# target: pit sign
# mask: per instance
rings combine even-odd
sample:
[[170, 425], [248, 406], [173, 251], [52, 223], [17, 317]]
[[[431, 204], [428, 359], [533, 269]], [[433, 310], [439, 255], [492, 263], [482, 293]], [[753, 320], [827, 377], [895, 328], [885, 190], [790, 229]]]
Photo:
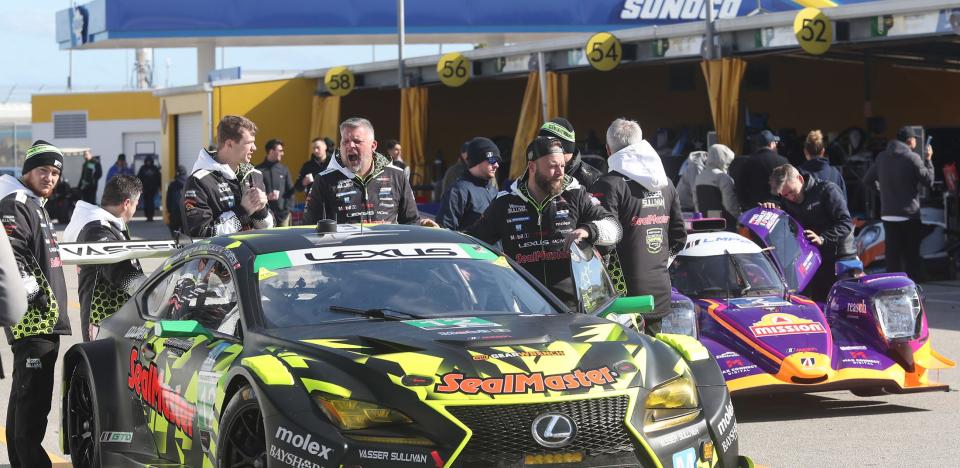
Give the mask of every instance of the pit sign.
[[827, 52], [832, 44], [833, 36], [833, 29], [831, 21], [821, 10], [812, 7], [803, 9], [796, 15], [793, 27], [794, 33], [801, 48], [808, 53], [814, 55], [821, 55]]
[[613, 34], [606, 32], [600, 32], [592, 36], [585, 45], [584, 52], [589, 63], [596, 69], [600, 71], [610, 71], [616, 68], [620, 64], [622, 57], [622, 46], [620, 42]]
[[455, 52], [443, 55], [437, 63], [437, 71], [440, 81], [445, 85], [449, 87], [459, 87], [466, 83], [469, 79], [470, 61], [461, 53]]
[[333, 96], [346, 96], [355, 88], [355, 78], [351, 70], [344, 66], [337, 66], [327, 70], [324, 79], [324, 85]]

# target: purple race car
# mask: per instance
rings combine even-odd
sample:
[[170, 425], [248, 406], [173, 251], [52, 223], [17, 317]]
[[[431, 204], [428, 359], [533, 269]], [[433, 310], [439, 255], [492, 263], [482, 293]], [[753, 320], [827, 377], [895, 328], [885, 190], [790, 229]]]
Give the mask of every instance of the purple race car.
[[696, 336], [717, 360], [731, 394], [849, 390], [860, 396], [950, 389], [930, 378], [930, 370], [954, 367], [954, 363], [932, 349], [920, 288], [903, 274], [878, 274], [841, 279], [832, 287], [827, 304], [820, 304], [794, 293], [803, 289], [821, 265], [818, 251], [803, 237], [801, 225], [782, 211], [757, 208], [741, 216], [741, 234], [704, 229], [711, 221], [695, 222], [684, 249], [674, 259], [669, 270], [675, 290], [671, 312], [662, 322], [663, 332]]

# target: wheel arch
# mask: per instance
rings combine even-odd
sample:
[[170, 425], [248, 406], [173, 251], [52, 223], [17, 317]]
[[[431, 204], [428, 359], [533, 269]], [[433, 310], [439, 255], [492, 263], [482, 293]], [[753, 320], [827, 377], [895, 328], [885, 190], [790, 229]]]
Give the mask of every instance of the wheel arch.
[[[63, 361], [62, 378], [60, 432], [60, 445], [64, 454], [69, 454], [69, 444], [67, 438], [68, 396], [71, 379], [77, 368], [81, 366], [88, 373], [93, 395], [109, 395], [110, 390], [117, 388], [118, 375], [115, 369], [116, 365], [113, 339], [105, 339], [75, 344], [65, 353]], [[105, 411], [105, 404], [98, 397], [97, 402], [97, 415], [102, 427], [107, 415], [112, 412]], [[97, 366], [90, 365], [93, 361], [98, 362]], [[117, 401], [108, 398], [104, 401]]]

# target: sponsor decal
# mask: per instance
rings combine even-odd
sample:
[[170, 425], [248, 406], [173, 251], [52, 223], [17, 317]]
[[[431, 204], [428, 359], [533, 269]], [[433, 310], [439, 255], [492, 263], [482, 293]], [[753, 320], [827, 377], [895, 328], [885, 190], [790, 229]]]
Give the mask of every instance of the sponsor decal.
[[731, 428], [731, 425], [735, 426], [737, 424], [734, 420], [734, 408], [732, 402], [728, 402], [724, 409], [724, 414], [722, 418], [718, 423], [718, 428], [721, 434], [725, 434], [727, 430]]
[[867, 315], [867, 310], [865, 302], [858, 302], [856, 303], [847, 303], [847, 317], [857, 317]]
[[736, 357], [740, 356], [738, 353], [730, 351], [729, 351], [727, 352], [726, 352], [716, 356], [717, 359], [723, 358]]
[[373, 245], [351, 247], [329, 247], [315, 248], [292, 251], [286, 253], [292, 265], [300, 265], [333, 261], [385, 260], [403, 258], [473, 258], [459, 246], [451, 244], [414, 243], [408, 244]]
[[27, 358], [25, 362], [25, 367], [28, 369], [42, 369], [42, 363], [40, 358]]
[[[440, 331], [437, 333], [441, 336], [452, 336], [475, 335], [482, 335], [498, 333], [508, 333], [512, 330], [504, 328], [493, 328], [491, 329], [472, 329], [456, 330]], [[472, 336], [471, 339], [494, 339], [500, 337], [506, 337], [509, 335], [497, 335], [499, 336], [480, 337]]]
[[738, 357], [738, 358], [727, 359], [725, 362], [725, 365], [727, 369], [745, 365], [745, 361], [743, 359]]
[[729, 300], [728, 303], [731, 306], [742, 309], [753, 308], [782, 307], [794, 305], [788, 301], [779, 298], [759, 297], [754, 297], [752, 298], [734, 298]]
[[284, 442], [309, 454], [323, 459], [328, 461], [331, 449], [313, 439], [313, 435], [309, 433], [305, 436], [296, 433], [282, 426], [278, 426], [274, 439]]
[[509, 223], [517, 223], [530, 221], [530, 217], [526, 216], [522, 217], [518, 217], [508, 218], [507, 221]]
[[168, 251], [177, 248], [176, 244], [172, 241], [127, 242], [122, 242], [114, 245], [93, 243], [91, 244], [60, 244], [60, 250], [74, 257], [82, 259], [100, 257], [117, 256], [124, 253], [131, 252]]
[[570, 257], [570, 252], [566, 251], [550, 252], [539, 251], [529, 254], [516, 254], [514, 260], [518, 263], [522, 264], [529, 263], [534, 263], [543, 261], [564, 260], [568, 260]]
[[673, 466], [676, 468], [696, 468], [696, 450], [692, 447], [673, 454], [672, 459]]
[[184, 198], [196, 198], [197, 194], [196, 190], [186, 190], [184, 193]]
[[605, 366], [598, 369], [583, 370], [579, 369], [567, 373], [546, 375], [540, 371], [530, 374], [504, 374], [500, 377], [478, 378], [467, 378], [463, 373], [455, 372], [448, 373], [441, 376], [442, 382], [437, 384], [433, 390], [437, 393], [446, 394], [459, 393], [474, 394], [483, 393], [489, 395], [509, 394], [542, 393], [549, 391], [566, 391], [582, 388], [587, 389], [597, 386], [615, 384], [619, 375]]
[[810, 367], [814, 367], [816, 364], [816, 359], [813, 357], [801, 357], [800, 360], [801, 365], [808, 368]]
[[663, 228], [648, 228], [645, 233], [645, 240], [647, 249], [649, 253], [655, 254], [660, 252], [662, 248], [664, 240], [664, 232]]
[[567, 219], [569, 216], [569, 210], [557, 210], [555, 214], [555, 218], [558, 219]]
[[100, 442], [113, 443], [131, 443], [133, 438], [132, 432], [115, 432], [105, 431], [101, 433], [100, 438]]
[[768, 232], [772, 231], [779, 222], [781, 218], [777, 213], [770, 211], [762, 211], [751, 216], [748, 224], [765, 228]]
[[[351, 195], [356, 195], [358, 192], [355, 190], [350, 190], [352, 191], [340, 192], [336, 193], [335, 196], [337, 197], [348, 197]], [[349, 199], [350, 198], [345, 198], [344, 201], [348, 201]]]
[[539, 445], [549, 448], [556, 448], [566, 446], [575, 438], [577, 430], [576, 424], [572, 419], [565, 415], [558, 413], [545, 413], [536, 417], [531, 424], [531, 432], [534, 439]]
[[124, 338], [131, 339], [137, 341], [141, 341], [145, 340], [150, 330], [143, 326], [131, 326], [128, 330], [124, 335]]
[[528, 208], [524, 205], [520, 205], [508, 204], [507, 214], [511, 214], [526, 213]]
[[493, 359], [500, 359], [520, 357], [560, 356], [565, 356], [565, 351], [522, 351], [518, 352], [498, 353], [486, 355], [481, 354], [472, 356], [474, 361], [481, 361]]
[[272, 458], [286, 464], [286, 465], [301, 468], [323, 468], [323, 466], [301, 457], [296, 454], [286, 451], [278, 447], [271, 443], [269, 452], [271, 457]]
[[856, 350], [866, 350], [867, 348], [866, 346], [862, 345], [855, 345], [853, 346], [840, 346], [839, 349], [843, 351]]
[[443, 330], [452, 329], [479, 328], [498, 327], [501, 325], [476, 317], [462, 317], [458, 318], [444, 318], [416, 320], [408, 320], [403, 323], [425, 330]]
[[738, 435], [738, 428], [736, 424], [734, 424], [730, 432], [724, 439], [721, 443], [721, 447], [724, 452], [728, 451], [732, 445], [737, 439]]
[[382, 450], [359, 449], [359, 454], [360, 458], [374, 460], [379, 460], [395, 462], [414, 463], [425, 464], [429, 459], [428, 454], [420, 453], [399, 452]]
[[[670, 2], [647, 0], [625, 0], [619, 16], [624, 20], [702, 20], [706, 18], [706, 2], [702, 0], [677, 0]], [[715, 0], [713, 18], [730, 18], [737, 17], [743, 0]]]
[[814, 257], [814, 251], [811, 250], [807, 255], [803, 261], [798, 267], [799, 272], [803, 275], [806, 275], [809, 271], [812, 265]]
[[636, 226], [645, 226], [650, 225], [665, 224], [669, 222], [669, 216], [665, 215], [661, 215], [651, 214], [652, 215], [642, 216], [644, 217], [634, 216], [631, 221], [631, 225]]
[[145, 404], [191, 438], [193, 434], [193, 423], [196, 413], [196, 407], [163, 383], [164, 378], [163, 373], [154, 362], [150, 362], [149, 367], [144, 366], [139, 360], [139, 350], [135, 347], [131, 349], [127, 382], [128, 389], [132, 390]]
[[754, 370], [758, 367], [754, 364], [741, 365], [743, 364], [735, 367], [729, 367], [722, 370], [722, 374], [725, 376], [734, 376], [748, 373]]
[[749, 327], [754, 336], [759, 337], [780, 336], [784, 335], [801, 334], [826, 333], [825, 329], [821, 323], [810, 320], [800, 318], [790, 314], [780, 313], [771, 313], [763, 316], [760, 321], [756, 322]]
[[657, 191], [648, 193], [642, 200], [642, 208], [663, 208], [665, 205], [664, 199], [661, 191]]
[[661, 447], [666, 447], [691, 438], [697, 436], [699, 432], [697, 426], [690, 426], [673, 432], [662, 437], [659, 440]]

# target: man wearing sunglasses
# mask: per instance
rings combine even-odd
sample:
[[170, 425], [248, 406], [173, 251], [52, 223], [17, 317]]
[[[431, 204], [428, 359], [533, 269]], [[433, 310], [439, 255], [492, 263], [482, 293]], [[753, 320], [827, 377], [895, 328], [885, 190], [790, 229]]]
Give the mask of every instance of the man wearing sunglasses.
[[476, 137], [467, 143], [467, 153], [466, 164], [468, 168], [443, 196], [440, 210], [435, 221], [442, 227], [458, 231], [463, 231], [480, 219], [485, 211], [497, 194], [497, 187], [495, 181], [496, 172], [499, 167], [501, 156], [498, 147], [489, 139], [482, 137]]

